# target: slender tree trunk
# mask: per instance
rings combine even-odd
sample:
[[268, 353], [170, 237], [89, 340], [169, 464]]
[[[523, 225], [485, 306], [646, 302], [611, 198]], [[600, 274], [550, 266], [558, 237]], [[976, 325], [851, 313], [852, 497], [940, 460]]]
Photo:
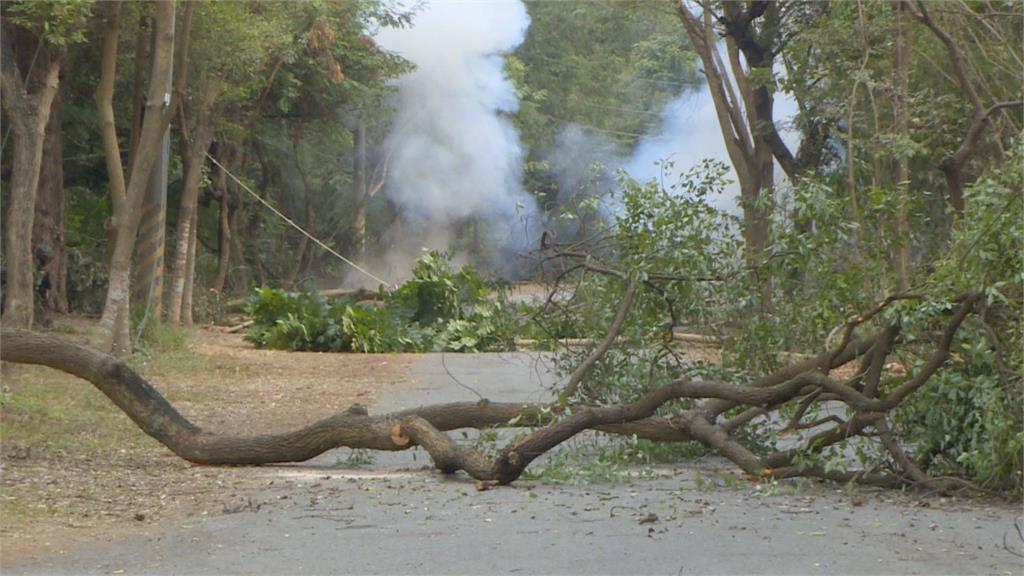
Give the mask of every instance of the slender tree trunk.
[[47, 55], [41, 85], [30, 93], [30, 79], [23, 79], [16, 62], [9, 28], [4, 26], [0, 73], [0, 85], [3, 89], [2, 104], [13, 135], [13, 152], [9, 202], [5, 241], [5, 251], [7, 270], [7, 291], [5, 295], [4, 324], [11, 327], [31, 328], [34, 314], [34, 268], [31, 243], [35, 206], [48, 121], [59, 84], [60, 59]]
[[[296, 167], [299, 173], [302, 185], [305, 211], [305, 229], [312, 234], [315, 223], [315, 214], [313, 210], [311, 192], [309, 185], [308, 178], [302, 166], [296, 137], [293, 141], [293, 148], [295, 159]], [[298, 247], [294, 256], [293, 263], [286, 277], [285, 284], [293, 287], [297, 280], [306, 252], [309, 247], [309, 238], [305, 235], [301, 233]]]
[[[898, 0], [894, 4], [897, 28], [894, 65], [895, 86], [893, 102], [894, 128], [899, 137], [907, 141], [910, 139], [909, 122], [909, 74], [912, 43], [906, 5]], [[908, 290], [910, 282], [910, 243], [908, 217], [909, 205], [909, 157], [907, 151], [901, 151], [897, 159], [895, 177], [897, 196], [896, 221], [896, 248], [894, 256], [894, 266], [896, 271], [899, 291]]]
[[197, 212], [193, 211], [191, 227], [191, 232], [189, 237], [184, 288], [182, 298], [181, 323], [186, 326], [193, 326], [193, 297], [195, 285], [196, 252], [197, 246]]
[[132, 165], [138, 145], [145, 106], [145, 80], [149, 62], [150, 50], [150, 45], [153, 39], [152, 35], [151, 20], [147, 15], [139, 16], [139, 21], [135, 41], [132, 90], [131, 129], [130, 127], [128, 150], [128, 166]]
[[231, 220], [231, 212], [229, 206], [229, 202], [225, 191], [220, 200], [219, 229], [218, 256], [218, 269], [213, 288], [218, 293], [222, 293], [225, 288], [230, 262], [232, 243]]
[[[701, 60], [725, 145], [740, 185], [747, 259], [753, 279], [758, 280], [757, 268], [762, 265], [770, 239], [770, 210], [774, 172], [773, 153], [778, 147], [780, 159], [789, 158], [789, 164], [796, 164], [784, 145], [773, 145], [774, 126], [771, 121], [772, 94], [765, 88], [754, 88], [748, 81], [739, 56], [741, 45], [747, 48], [744, 53], [750, 65], [771, 68], [771, 58], [760, 53], [752, 54], [759, 48], [752, 39], [751, 24], [743, 14], [735, 13], [739, 5], [728, 5], [728, 17], [738, 24], [730, 29], [727, 47], [733, 82], [718, 50], [719, 39], [710, 10], [704, 7], [699, 14], [691, 13], [684, 3], [679, 3], [678, 13], [687, 34]], [[765, 296], [770, 294], [770, 285], [764, 285]]]
[[245, 214], [244, 205], [242, 201], [243, 196], [238, 186], [233, 181], [228, 183], [227, 189], [230, 195], [230, 229], [231, 233], [230, 237], [233, 245], [232, 253], [239, 265], [236, 266], [237, 275], [233, 282], [234, 289], [248, 291], [252, 283], [252, 270], [245, 262], [245, 246], [243, 242], [243, 223]]
[[912, 16], [926, 26], [944, 45], [955, 78], [963, 93], [970, 101], [973, 111], [970, 124], [955, 151], [945, 156], [939, 163], [939, 168], [943, 173], [947, 184], [948, 198], [956, 218], [963, 218], [965, 209], [964, 196], [964, 166], [974, 154], [983, 137], [990, 131], [991, 115], [1004, 108], [1020, 108], [1024, 103], [1019, 98], [1019, 92], [1014, 96], [1015, 100], [995, 103], [986, 108], [979, 94], [974, 81], [969, 76], [964, 54], [954, 39], [931, 17], [925, 4], [919, 0], [894, 0], [899, 4], [895, 7], [899, 13]]
[[[267, 287], [270, 282], [262, 261], [262, 253], [258, 241], [262, 218], [262, 210], [257, 206], [250, 211], [246, 226], [247, 230], [247, 236], [252, 239], [247, 252], [255, 275], [260, 287]], [[250, 142], [260, 164], [261, 179], [260, 186], [255, 190], [262, 198], [266, 199], [266, 192], [274, 180], [274, 174], [268, 162], [262, 145], [257, 138]]]
[[366, 125], [363, 119], [359, 117], [354, 133], [355, 144], [354, 149], [353, 183], [354, 187], [352, 215], [352, 236], [354, 261], [361, 263], [365, 261], [366, 243], [366, 210], [368, 202], [366, 170], [367, 166], [366, 157]]
[[232, 209], [230, 218], [231, 242], [232, 245], [231, 252], [232, 257], [236, 260], [235, 271], [232, 276], [230, 264], [228, 266], [228, 277], [231, 281], [224, 289], [229, 289], [233, 292], [238, 292], [239, 290], [248, 291], [252, 283], [252, 276], [250, 268], [244, 263], [244, 250], [241, 233], [242, 231], [241, 225], [243, 212], [240, 205]]
[[[194, 232], [193, 225], [195, 219], [200, 181], [208, 150], [213, 137], [213, 126], [216, 114], [211, 111], [203, 112], [203, 105], [197, 115], [196, 129], [192, 135], [194, 140], [188, 143], [185, 164], [185, 178], [175, 235], [176, 240], [172, 260], [171, 283], [167, 311], [167, 321], [174, 326], [183, 321], [184, 295], [188, 265], [189, 246]], [[204, 104], [212, 106], [212, 101], [217, 95], [213, 93], [206, 96]]]
[[[218, 245], [218, 268], [213, 288], [218, 294], [223, 293], [226, 284], [231, 254], [232, 242], [232, 224], [233, 214], [231, 210], [231, 193], [227, 184], [226, 172], [222, 169], [218, 169], [216, 185], [219, 195], [219, 222]], [[226, 166], [231, 164], [227, 154], [223, 154], [220, 161]]]
[[[101, 51], [101, 75], [96, 95], [98, 117], [108, 176], [108, 185], [111, 197], [112, 213], [107, 226], [108, 242], [108, 251], [112, 262], [114, 257], [118, 240], [118, 232], [127, 216], [126, 187], [118, 139], [116, 132], [116, 122], [113, 109], [113, 98], [115, 85], [118, 43], [120, 28], [121, 3], [117, 1], [107, 4], [106, 19]], [[110, 321], [110, 338], [128, 342], [128, 325], [127, 298], [123, 301], [111, 303], [117, 306], [111, 310], [113, 317]], [[100, 342], [106, 350], [110, 350], [111, 344]], [[138, 140], [135, 134], [132, 140]], [[132, 159], [136, 155], [132, 150]]]
[[286, 276], [284, 284], [289, 287], [294, 288], [297, 281], [306, 252], [308, 248], [308, 238], [304, 235], [300, 235], [299, 242], [294, 254], [292, 264]]
[[32, 236], [32, 246], [46, 245], [50, 248], [52, 255], [44, 270], [50, 281], [50, 289], [44, 305], [47, 309], [62, 313], [68, 312], [66, 289], [66, 274], [67, 256], [65, 246], [65, 205], [64, 196], [61, 115], [60, 110], [62, 102], [60, 87], [52, 104], [43, 147], [43, 158], [39, 180]]
[[[104, 41], [101, 86], [97, 94], [98, 106], [104, 133], [104, 145], [114, 201], [114, 225], [116, 239], [109, 270], [109, 284], [103, 312], [97, 330], [95, 348], [127, 355], [131, 350], [128, 310], [130, 295], [131, 261], [145, 188], [164, 133], [170, 120], [172, 107], [165, 102], [167, 78], [171, 75], [173, 58], [175, 6], [174, 2], [157, 2], [155, 6], [155, 40], [145, 115], [140, 132], [139, 145], [130, 170], [126, 187], [121, 167], [112, 104], [114, 80], [116, 69], [118, 27], [116, 21], [107, 32]], [[116, 188], [120, 182], [121, 194]]]

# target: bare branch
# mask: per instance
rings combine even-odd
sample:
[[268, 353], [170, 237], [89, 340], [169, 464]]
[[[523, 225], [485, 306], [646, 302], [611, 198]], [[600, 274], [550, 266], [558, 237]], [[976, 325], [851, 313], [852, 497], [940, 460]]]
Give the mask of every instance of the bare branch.
[[574, 370], [562, 393], [565, 398], [571, 398], [576, 395], [582, 381], [589, 376], [595, 366], [608, 351], [621, 333], [635, 297], [638, 285], [636, 278], [631, 277], [628, 281], [622, 300], [615, 316], [604, 338], [585, 360]]

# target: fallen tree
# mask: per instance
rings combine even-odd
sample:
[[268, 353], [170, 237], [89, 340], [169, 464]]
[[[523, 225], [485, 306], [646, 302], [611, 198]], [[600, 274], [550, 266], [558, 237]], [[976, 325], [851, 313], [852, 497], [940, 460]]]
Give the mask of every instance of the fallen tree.
[[[359, 406], [291, 432], [251, 436], [230, 436], [203, 430], [179, 413], [152, 385], [115, 357], [57, 337], [19, 329], [0, 329], [0, 360], [48, 366], [90, 381], [143, 430], [185, 460], [202, 465], [253, 465], [307, 460], [328, 450], [341, 447], [396, 451], [418, 445], [428, 451], [438, 469], [448, 474], [460, 470], [487, 484], [507, 484], [517, 479], [534, 459], [586, 429], [659, 441], [697, 441], [723, 455], [749, 475], [760, 478], [806, 476], [887, 486], [917, 483], [944, 490], [967, 485], [963, 480], [929, 478], [905, 453], [888, 422], [889, 413], [929, 380], [950, 357], [950, 346], [959, 327], [983, 299], [978, 292], [962, 294], [926, 364], [909, 379], [882, 396], [879, 382], [897, 330], [892, 327], [866, 337], [856, 336], [856, 329], [897, 298], [886, 299], [871, 311], [852, 318], [838, 347], [740, 386], [723, 382], [680, 379], [650, 390], [629, 404], [597, 406], [562, 403], [530, 404], [487, 402], [439, 404], [374, 416]], [[795, 430], [820, 426], [821, 422], [804, 423], [800, 420], [811, 402], [841, 402], [852, 410], [848, 421], [834, 416], [830, 426], [807, 438], [805, 446], [758, 456], [735, 438], [736, 432], [755, 418], [794, 404], [799, 408], [786, 427]], [[838, 470], [796, 462], [801, 451], [819, 451], [853, 436], [877, 436], [892, 456], [890, 469]], [[530, 427], [533, 431], [504, 447], [493, 460], [471, 448], [457, 445], [443, 432], [463, 428], [511, 427]], [[835, 369], [859, 358], [861, 366], [854, 377], [842, 383], [829, 375]], [[659, 413], [671, 400], [701, 399], [694, 407], [672, 413]], [[573, 374], [576, 385], [587, 374]], [[746, 408], [727, 418], [737, 408]]]

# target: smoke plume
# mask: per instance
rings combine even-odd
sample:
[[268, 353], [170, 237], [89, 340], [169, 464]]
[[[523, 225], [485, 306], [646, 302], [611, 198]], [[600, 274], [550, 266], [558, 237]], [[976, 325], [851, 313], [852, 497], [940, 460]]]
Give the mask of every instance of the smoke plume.
[[[455, 238], [474, 234], [485, 236], [475, 245], [485, 244], [491, 260], [504, 260], [507, 253], [525, 246], [528, 241], [523, 222], [535, 218], [535, 201], [522, 188], [523, 153], [518, 134], [507, 117], [519, 106], [513, 86], [503, 73], [504, 55], [521, 43], [530, 22], [525, 8], [519, 0], [495, 2], [436, 2], [416, 15], [412, 28], [383, 30], [377, 39], [382, 46], [414, 62], [417, 70], [398, 80], [397, 115], [385, 146], [392, 152], [385, 194], [398, 208], [402, 217], [401, 231], [393, 234], [394, 249], [414, 259], [422, 248], [455, 250]], [[403, 266], [400, 254], [387, 255], [396, 267]], [[483, 231], [469, 229], [477, 220], [485, 223]]]
[[[680, 177], [700, 161], [706, 159], [718, 160], [729, 167], [728, 178], [732, 181], [719, 196], [708, 199], [719, 209], [738, 215], [741, 211], [739, 204], [739, 186], [725, 144], [709, 89], [706, 84], [698, 88], [684, 88], [682, 92], [664, 107], [659, 128], [640, 142], [623, 168], [634, 178], [640, 180], [648, 180], [652, 178], [664, 178], [666, 185], [677, 182]], [[798, 110], [796, 103], [789, 94], [777, 94], [774, 103], [774, 118], [784, 123], [795, 117]], [[783, 128], [779, 133], [790, 148], [799, 144], [799, 132]], [[782, 181], [785, 177], [780, 167], [776, 169], [777, 181]], [[671, 166], [655, 164], [660, 162], [669, 162]], [[732, 78], [731, 70], [725, 72]]]

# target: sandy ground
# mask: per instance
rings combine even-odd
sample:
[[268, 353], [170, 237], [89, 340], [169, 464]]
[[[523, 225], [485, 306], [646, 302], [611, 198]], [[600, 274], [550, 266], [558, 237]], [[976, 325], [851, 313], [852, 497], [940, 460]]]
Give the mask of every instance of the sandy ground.
[[[192, 519], [236, 511], [248, 505], [247, 495], [270, 484], [280, 473], [278, 469], [249, 467], [200, 467], [187, 463], [141, 433], [95, 389], [79, 379], [43, 367], [8, 367], [3, 376], [4, 400], [0, 413], [4, 433], [0, 463], [0, 562], [7, 565], [56, 555], [78, 544], [159, 530]], [[372, 408], [382, 395], [398, 395], [407, 383], [405, 357], [388, 355], [323, 354], [256, 350], [240, 336], [196, 329], [189, 332], [185, 349], [136, 363], [136, 367], [189, 419], [208, 430], [235, 433], [268, 432], [293, 428], [342, 411], [357, 402]], [[80, 330], [69, 338], [82, 339], [88, 322], [72, 321]]]

